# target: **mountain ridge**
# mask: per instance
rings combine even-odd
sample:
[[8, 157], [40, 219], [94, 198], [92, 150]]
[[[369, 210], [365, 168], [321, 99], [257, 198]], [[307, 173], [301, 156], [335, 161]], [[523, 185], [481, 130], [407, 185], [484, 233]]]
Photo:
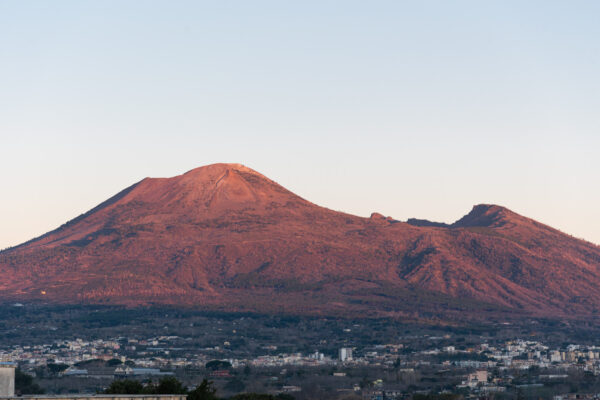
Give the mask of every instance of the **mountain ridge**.
[[0, 300], [30, 300], [66, 303], [169, 304], [230, 310], [287, 312], [313, 314], [366, 314], [413, 318], [439, 318], [482, 317], [501, 312], [545, 316], [593, 316], [600, 307], [600, 247], [572, 237], [497, 205], [480, 204], [451, 225], [414, 219], [404, 222], [375, 213], [369, 219], [316, 206], [259, 173], [240, 164], [213, 164], [170, 178], [144, 178], [57, 229], [0, 253]]

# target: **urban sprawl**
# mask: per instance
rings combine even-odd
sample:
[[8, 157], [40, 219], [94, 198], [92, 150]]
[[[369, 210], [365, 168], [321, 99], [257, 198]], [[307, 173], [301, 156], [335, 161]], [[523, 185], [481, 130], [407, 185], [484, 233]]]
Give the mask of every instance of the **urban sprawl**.
[[[471, 396], [504, 392], [511, 388], [523, 389], [550, 385], [554, 382], [568, 380], [569, 374], [576, 371], [596, 376], [600, 374], [600, 347], [570, 344], [560, 348], [551, 348], [539, 342], [517, 339], [494, 345], [483, 343], [463, 349], [452, 346], [435, 347], [419, 351], [407, 351], [402, 343], [368, 346], [360, 348], [343, 347], [338, 350], [337, 356], [326, 355], [316, 350], [309, 354], [278, 352], [277, 346], [270, 345], [263, 348], [264, 354], [242, 359], [226, 357], [230, 343], [226, 341], [219, 346], [198, 349], [186, 348], [187, 339], [176, 336], [158, 336], [145, 339], [119, 338], [89, 341], [81, 339], [58, 341], [53, 343], [36, 345], [16, 345], [0, 350], [0, 359], [17, 363], [23, 371], [34, 374], [35, 368], [51, 363], [66, 366], [60, 371], [61, 376], [93, 378], [95, 373], [106, 377], [108, 371], [96, 372], [85, 368], [85, 364], [91, 360], [116, 360], [111, 374], [116, 378], [173, 374], [178, 369], [203, 368], [212, 360], [225, 361], [228, 368], [210, 371], [210, 377], [215, 379], [231, 377], [229, 370], [248, 367], [256, 369], [265, 368], [279, 368], [285, 372], [286, 368], [334, 366], [332, 376], [346, 377], [344, 370], [362, 367], [379, 367], [405, 377], [416, 374], [421, 368], [433, 369], [442, 374], [449, 371], [459, 371], [461, 380], [454, 383], [454, 389]], [[346, 390], [365, 393], [366, 398], [401, 398], [406, 393], [394, 388], [394, 384], [383, 377], [365, 382], [356, 382]], [[538, 371], [528, 375], [525, 381], [518, 371]], [[298, 386], [288, 386], [288, 391], [299, 391], [303, 389]], [[432, 341], [449, 338], [443, 337], [423, 337]], [[567, 398], [558, 394], [557, 399]]]

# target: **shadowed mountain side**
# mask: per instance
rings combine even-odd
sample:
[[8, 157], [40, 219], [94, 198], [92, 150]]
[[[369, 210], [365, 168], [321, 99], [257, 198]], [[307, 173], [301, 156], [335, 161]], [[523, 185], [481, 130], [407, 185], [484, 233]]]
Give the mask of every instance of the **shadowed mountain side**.
[[411, 225], [415, 226], [426, 227], [434, 227], [447, 228], [451, 226], [447, 224], [439, 222], [435, 222], [424, 219], [409, 218], [406, 222]]
[[439, 226], [429, 222], [404, 223], [375, 213], [367, 219], [326, 209], [308, 202], [255, 171], [238, 164], [214, 164], [171, 178], [146, 178], [60, 228], [17, 247], [0, 253], [0, 299], [26, 301], [33, 300], [64, 303], [171, 304], [214, 309], [266, 312], [304, 313], [314, 315], [385, 315], [414, 319], [438, 319], [481, 318], [503, 314], [555, 316], [589, 316], [597, 312], [600, 305], [600, 249], [594, 245], [574, 238], [496, 205], [480, 205], [454, 224]]

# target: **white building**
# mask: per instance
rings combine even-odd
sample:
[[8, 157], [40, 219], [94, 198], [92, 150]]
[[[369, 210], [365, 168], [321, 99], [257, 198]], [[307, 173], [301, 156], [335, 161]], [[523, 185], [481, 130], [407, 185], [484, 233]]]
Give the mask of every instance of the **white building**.
[[339, 351], [339, 360], [343, 362], [352, 360], [352, 349], [350, 348], [340, 348]]
[[561, 353], [558, 351], [554, 351], [550, 353], [550, 362], [559, 362], [559, 364], [562, 360]]
[[461, 385], [458, 385], [458, 387], [465, 387], [474, 388], [479, 387], [483, 385], [487, 385], [488, 377], [488, 371], [484, 370], [480, 370], [475, 372], [468, 375], [466, 381], [463, 381]]
[[15, 364], [8, 362], [0, 362], [0, 397], [13, 397], [15, 394]]

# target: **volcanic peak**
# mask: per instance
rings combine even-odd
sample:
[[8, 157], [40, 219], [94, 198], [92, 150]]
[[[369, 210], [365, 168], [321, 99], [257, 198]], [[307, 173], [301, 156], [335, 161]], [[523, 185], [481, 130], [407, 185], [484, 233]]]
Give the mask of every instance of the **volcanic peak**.
[[229, 172], [236, 171], [250, 173], [267, 179], [267, 178], [250, 168], [238, 163], [217, 163], [204, 166], [198, 167], [186, 172], [178, 177], [185, 177], [196, 180], [203, 181], [214, 179], [215, 176], [220, 176]]
[[261, 214], [278, 207], [305, 207], [311, 204], [263, 175], [241, 164], [229, 164], [221, 163], [196, 168], [180, 175], [168, 178], [146, 178], [138, 184], [124, 197], [119, 199], [117, 206], [126, 208], [130, 217], [138, 216], [145, 223], [159, 219], [181, 217], [177, 222], [219, 217], [241, 212], [246, 213], [252, 210]]
[[498, 227], [504, 225], [508, 220], [517, 216], [517, 214], [502, 206], [490, 204], [480, 204], [474, 206], [472, 210], [466, 215], [451, 225], [451, 227]]
[[483, 227], [500, 227], [510, 220], [514, 220], [519, 218], [523, 218], [506, 208], [498, 205], [490, 204], [479, 204], [474, 206], [470, 212], [452, 224], [448, 224], [441, 222], [432, 221], [425, 219], [409, 218], [406, 222], [410, 225], [421, 227], [456, 228]]
[[218, 163], [193, 169], [181, 175], [171, 178], [166, 178], [176, 180], [185, 185], [194, 185], [202, 187], [208, 190], [220, 187], [224, 185], [229, 186], [249, 186], [258, 189], [260, 188], [273, 190], [279, 192], [291, 193], [281, 186], [267, 177], [252, 169], [241, 164], [231, 163]]

